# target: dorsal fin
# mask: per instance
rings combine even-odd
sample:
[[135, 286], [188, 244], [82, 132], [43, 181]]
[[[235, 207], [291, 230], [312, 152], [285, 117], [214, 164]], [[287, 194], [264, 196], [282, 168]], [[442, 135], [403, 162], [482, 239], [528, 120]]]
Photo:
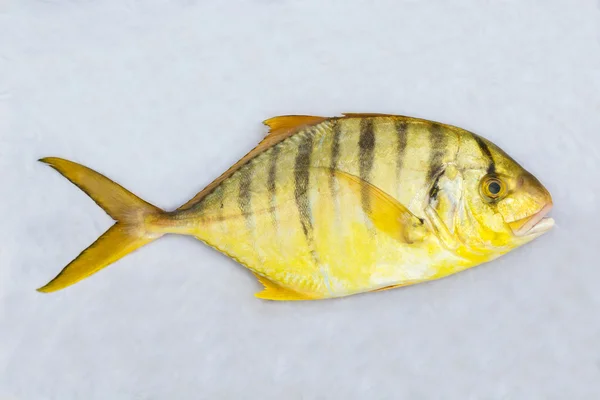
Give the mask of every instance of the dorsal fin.
[[226, 171], [177, 210], [184, 210], [190, 208], [203, 198], [215, 188], [224, 180], [231, 176], [233, 173], [250, 160], [266, 150], [294, 134], [304, 127], [315, 125], [328, 119], [325, 117], [294, 115], [281, 116], [274, 117], [262, 122], [270, 128], [268, 135], [252, 150]]
[[283, 135], [286, 137], [290, 136], [290, 132], [292, 133], [296, 132], [301, 128], [306, 126], [315, 125], [329, 118], [324, 117], [299, 115], [287, 115], [283, 116], [277, 116], [263, 121], [263, 123], [269, 127], [269, 133], [265, 139], [274, 136], [279, 136]]
[[342, 113], [342, 115], [346, 118], [354, 118], [375, 117], [401, 117], [403, 116], [390, 114], [380, 113]]

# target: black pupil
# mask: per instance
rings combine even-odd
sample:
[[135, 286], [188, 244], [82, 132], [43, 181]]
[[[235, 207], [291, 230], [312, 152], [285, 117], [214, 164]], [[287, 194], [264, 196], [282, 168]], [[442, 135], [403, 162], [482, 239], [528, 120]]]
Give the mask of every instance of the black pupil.
[[501, 187], [499, 183], [497, 182], [491, 182], [488, 187], [490, 193], [494, 195], [500, 193], [501, 189]]

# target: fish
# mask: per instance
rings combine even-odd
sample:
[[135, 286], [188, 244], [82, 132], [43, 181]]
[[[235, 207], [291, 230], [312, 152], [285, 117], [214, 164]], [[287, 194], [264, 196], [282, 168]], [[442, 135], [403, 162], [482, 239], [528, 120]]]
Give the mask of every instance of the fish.
[[165, 211], [145, 201], [98, 172], [71, 161], [54, 157], [39, 160], [55, 169], [89, 196], [116, 222], [47, 284], [37, 290], [46, 293], [61, 290], [88, 277], [143, 246], [167, 234], [191, 235], [249, 269], [264, 288], [255, 294], [256, 298], [278, 301], [313, 300], [335, 298], [402, 287], [439, 279], [493, 260], [537, 238], [551, 229], [555, 221], [547, 215], [553, 207], [552, 197], [540, 181], [495, 144], [477, 134], [448, 124], [400, 115], [345, 113], [334, 117], [295, 115], [278, 116], [264, 121], [270, 132], [257, 146], [177, 210]]

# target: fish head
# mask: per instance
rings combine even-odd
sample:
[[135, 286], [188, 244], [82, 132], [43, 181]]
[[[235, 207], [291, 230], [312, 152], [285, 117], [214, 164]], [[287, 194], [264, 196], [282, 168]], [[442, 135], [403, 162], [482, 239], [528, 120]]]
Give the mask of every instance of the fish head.
[[555, 221], [547, 216], [553, 206], [553, 201], [549, 192], [540, 181], [494, 144], [475, 135], [475, 147], [461, 149], [457, 157], [457, 164], [461, 170], [462, 182], [461, 199], [457, 216], [455, 232], [459, 240], [474, 253], [487, 255], [491, 259], [533, 240], [551, 229]]

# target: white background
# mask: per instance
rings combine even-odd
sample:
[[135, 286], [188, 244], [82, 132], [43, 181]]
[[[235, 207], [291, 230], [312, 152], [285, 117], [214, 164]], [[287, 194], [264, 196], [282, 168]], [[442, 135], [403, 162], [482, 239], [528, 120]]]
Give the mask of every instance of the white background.
[[[0, 11], [0, 399], [561, 399], [600, 399], [600, 195], [600, 2], [582, 0], [438, 1], [213, 0], [3, 1]], [[295, 303], [262, 302], [252, 296], [261, 287], [249, 273], [233, 261], [191, 238], [170, 236], [153, 243], [85, 281], [54, 295], [35, 292], [111, 224], [110, 218], [72, 184], [35, 159], [45, 156], [61, 156], [95, 168], [159, 207], [175, 209], [251, 149], [265, 134], [260, 121], [279, 114], [301, 113], [331, 116], [344, 112], [389, 112], [428, 118], [464, 127], [490, 138], [537, 176], [554, 195], [557, 227], [537, 241], [497, 261], [439, 281], [403, 289], [330, 301]]]

